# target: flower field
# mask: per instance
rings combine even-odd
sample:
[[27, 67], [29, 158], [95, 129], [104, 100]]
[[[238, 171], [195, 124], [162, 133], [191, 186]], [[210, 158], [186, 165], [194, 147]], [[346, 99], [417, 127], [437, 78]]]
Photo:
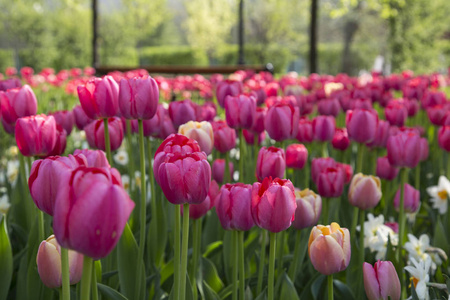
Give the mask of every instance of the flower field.
[[20, 71], [10, 67], [0, 77], [1, 128], [0, 133], [0, 299], [114, 299], [234, 299], [450, 299], [450, 270], [448, 257], [450, 249], [450, 127], [449, 76], [440, 74], [415, 74], [410, 71], [384, 76], [374, 73], [351, 78], [345, 74], [299, 76], [293, 72], [278, 77], [266, 72], [239, 71], [228, 76], [219, 74], [169, 77], [151, 76], [144, 70], [111, 73], [97, 78], [92, 68], [55, 71], [49, 68], [38, 72], [25, 66]]

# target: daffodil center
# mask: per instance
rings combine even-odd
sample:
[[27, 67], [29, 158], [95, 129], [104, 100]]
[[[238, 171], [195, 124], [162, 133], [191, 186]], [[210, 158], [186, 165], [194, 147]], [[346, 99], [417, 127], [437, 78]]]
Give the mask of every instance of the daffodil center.
[[443, 200], [447, 200], [448, 194], [446, 190], [442, 190], [437, 193], [440, 199]]
[[410, 281], [409, 288], [411, 288], [411, 284], [414, 284], [415, 289], [416, 288], [419, 281], [420, 280], [414, 277], [410, 277]]

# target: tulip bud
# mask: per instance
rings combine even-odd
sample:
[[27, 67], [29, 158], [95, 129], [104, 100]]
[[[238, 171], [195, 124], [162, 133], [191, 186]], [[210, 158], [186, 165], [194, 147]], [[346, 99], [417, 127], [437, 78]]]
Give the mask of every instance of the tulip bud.
[[296, 139], [301, 143], [308, 143], [312, 142], [314, 137], [313, 132], [312, 125], [312, 121], [306, 118], [302, 118], [299, 120], [298, 127], [298, 132], [296, 136]]
[[318, 193], [323, 197], [329, 198], [338, 197], [342, 194], [344, 185], [345, 177], [344, 171], [338, 167], [333, 168], [327, 168], [321, 172], [318, 176], [317, 181], [317, 185]]
[[201, 122], [189, 121], [188, 123], [184, 124], [179, 127], [178, 133], [184, 135], [189, 138], [197, 141], [200, 147], [201, 151], [204, 151], [207, 155], [211, 154], [214, 142], [213, 128], [210, 123], [205, 121]]
[[[409, 184], [405, 183], [404, 188], [404, 206], [405, 212], [409, 213], [413, 213], [417, 211], [420, 205], [420, 192]], [[397, 211], [399, 210], [400, 202], [400, 196], [401, 192], [400, 188], [399, 188], [396, 193], [394, 200], [394, 206]]]
[[310, 258], [312, 264], [317, 271], [325, 275], [330, 275], [345, 270], [350, 262], [351, 254], [350, 234], [347, 228], [341, 228], [338, 224], [334, 222], [327, 226], [319, 225], [315, 226], [311, 231], [308, 244], [308, 251]]
[[237, 96], [227, 96], [225, 100], [225, 108], [226, 120], [228, 125], [233, 128], [237, 128], [250, 129], [254, 123], [256, 111], [256, 101], [255, 97], [241, 94]]
[[49, 114], [51, 115], [55, 118], [56, 124], [61, 125], [69, 136], [73, 128], [75, 120], [75, 118], [72, 111], [64, 110], [60, 111], [56, 111]]
[[357, 173], [353, 178], [350, 184], [348, 195], [348, 197], [350, 204], [364, 210], [368, 209], [373, 208], [378, 204], [380, 200], [382, 195], [381, 188], [381, 183], [379, 178], [371, 175], [364, 175], [361, 173]]
[[405, 167], [412, 168], [416, 167], [420, 160], [421, 151], [420, 150], [420, 136], [416, 133], [411, 131], [409, 132], [400, 132], [397, 134], [388, 138], [387, 145], [387, 154], [389, 161], [393, 166], [400, 167]]
[[389, 122], [383, 120], [379, 120], [378, 123], [375, 138], [372, 142], [371, 142], [366, 145], [373, 148], [374, 147], [385, 148], [387, 143], [387, 140], [389, 136], [390, 127]]
[[372, 268], [371, 264], [364, 262], [363, 266], [364, 286], [365, 290], [368, 300], [399, 300], [401, 295], [401, 287], [399, 279], [397, 273], [393, 264], [389, 261], [377, 261]]
[[79, 130], [83, 130], [85, 126], [95, 120], [90, 118], [86, 115], [86, 114], [83, 109], [80, 105], [78, 105], [73, 108], [73, 113], [75, 124]]
[[286, 166], [285, 153], [283, 149], [271, 146], [270, 148], [262, 147], [259, 151], [257, 160], [256, 171], [256, 176], [260, 182], [267, 177], [279, 178], [283, 178]]
[[265, 119], [267, 112], [267, 108], [265, 107], [257, 107], [256, 109], [255, 116], [253, 124], [251, 128], [251, 131], [258, 133], [260, 133], [264, 132], [265, 128], [264, 121], [265, 123]]
[[313, 181], [317, 186], [317, 183], [318, 177], [321, 172], [328, 168], [333, 168], [337, 167], [337, 165], [336, 161], [332, 158], [328, 157], [329, 158], [314, 158], [311, 163], [311, 177]]
[[[204, 201], [199, 204], [193, 204], [189, 205], [189, 215], [190, 219], [194, 219], [195, 220], [200, 218], [204, 216], [215, 205], [215, 200], [219, 194], [219, 187], [218, 183], [214, 180], [212, 180], [209, 189], [208, 194]], [[183, 206], [180, 206], [181, 210], [181, 215], [183, 215]]]
[[15, 128], [15, 135], [17, 144], [20, 151], [24, 156], [35, 156], [44, 157], [49, 155], [55, 146], [57, 139], [56, 123], [54, 117], [41, 114], [28, 117], [24, 117], [17, 120]]
[[253, 219], [256, 225], [271, 232], [276, 233], [285, 230], [291, 226], [291, 224], [295, 217], [295, 211], [297, 206], [295, 198], [294, 188], [291, 182], [292, 181], [275, 178], [273, 181], [271, 177], [266, 177], [262, 183], [257, 182], [253, 184], [252, 191], [252, 199], [251, 206]]
[[219, 104], [221, 107], [225, 107], [225, 100], [227, 96], [236, 96], [240, 94], [243, 90], [243, 86], [242, 82], [238, 81], [229, 80], [225, 80], [218, 83], [216, 90], [216, 94], [217, 100]]
[[176, 129], [181, 125], [186, 123], [189, 121], [196, 121], [196, 105], [191, 100], [187, 99], [186, 100], [170, 102], [169, 107], [169, 115], [172, 122]]
[[232, 230], [249, 231], [254, 225], [251, 211], [252, 187], [250, 184], [236, 183], [234, 184], [226, 184], [221, 187], [215, 206], [218, 217], [222, 226], [226, 230]]
[[[86, 138], [90, 147], [98, 149], [105, 151], [106, 147], [105, 148], [104, 120], [96, 120], [89, 124], [84, 128], [86, 134]], [[117, 117], [108, 118], [108, 124], [110, 139], [111, 151], [117, 150], [120, 146], [123, 140], [124, 133], [123, 132], [123, 125], [121, 119]]]
[[332, 140], [334, 135], [335, 129], [335, 118], [331, 116], [318, 116], [312, 120], [312, 128], [315, 141], [316, 140], [321, 142], [330, 141]]
[[441, 126], [438, 131], [438, 143], [440, 147], [444, 150], [448, 152], [450, 152], [450, 126], [446, 125], [442, 126]]
[[295, 229], [300, 230], [317, 224], [319, 218], [321, 214], [322, 206], [322, 200], [320, 196], [316, 194], [311, 190], [307, 189], [301, 190], [303, 191], [297, 190], [295, 191], [296, 201], [297, 207], [295, 213], [295, 218], [292, 225]]
[[121, 79], [120, 84], [119, 99], [118, 97], [120, 111], [122, 116], [127, 119], [136, 119], [147, 120], [152, 118], [155, 114], [157, 109], [159, 98], [159, 91], [158, 86], [155, 80], [149, 76], [142, 78]]
[[408, 111], [405, 105], [401, 102], [397, 100], [394, 100], [389, 102], [385, 109], [385, 113], [386, 119], [390, 124], [392, 126], [397, 126], [402, 127], [404, 124], [408, 116]]
[[[36, 261], [39, 275], [43, 283], [49, 288], [57, 288], [61, 287], [62, 283], [61, 253], [61, 248], [53, 234], [45, 240], [41, 242], [37, 254]], [[83, 254], [70, 250], [68, 251], [69, 265], [69, 276], [71, 285], [78, 283], [81, 280], [83, 268]]]
[[277, 103], [269, 108], [265, 120], [265, 129], [271, 138], [277, 141], [281, 141], [293, 138], [297, 136], [299, 119], [299, 109], [291, 104], [285, 103]]
[[66, 148], [67, 140], [67, 135], [66, 131], [61, 125], [57, 124], [56, 127], [56, 142], [54, 147], [50, 153], [49, 152], [48, 156], [53, 156], [62, 155], [64, 152]]
[[111, 167], [104, 152], [101, 150], [79, 149], [74, 150], [74, 156], [78, 156], [76, 155], [82, 154], [86, 157], [87, 163], [86, 167], [105, 168], [111, 168]]
[[5, 123], [13, 127], [18, 118], [35, 115], [37, 111], [37, 101], [34, 93], [30, 86], [26, 85], [24, 86], [10, 89], [5, 92], [0, 92], [1, 116]]
[[348, 184], [350, 183], [353, 176], [353, 169], [351, 165], [342, 163], [337, 163], [337, 167], [341, 169], [343, 171], [344, 175], [344, 184]]
[[349, 147], [350, 143], [350, 142], [346, 128], [336, 128], [332, 141], [332, 144], [333, 148], [343, 151], [344, 151]]
[[377, 157], [376, 175], [381, 178], [387, 180], [392, 180], [398, 176], [399, 170], [398, 168], [393, 166], [389, 163], [389, 159], [386, 157], [379, 157], [378, 159]]
[[[225, 172], [225, 160], [223, 159], [217, 159], [213, 162], [212, 169], [212, 175], [213, 179], [219, 183], [223, 183], [224, 176]], [[229, 173], [231, 176], [234, 172], [234, 166], [232, 162], [230, 160], [229, 165]]]
[[347, 111], [346, 120], [346, 126], [350, 139], [351, 139], [359, 143], [368, 143], [372, 142], [375, 138], [377, 129], [378, 117], [377, 113], [372, 110], [360, 109], [356, 109], [352, 111]]
[[118, 98], [119, 94], [119, 86], [111, 76], [106, 76], [102, 78], [91, 78], [85, 85], [81, 85], [77, 87], [80, 103], [87, 116], [92, 119], [103, 118], [108, 118], [116, 116], [119, 110]]
[[338, 99], [336, 98], [332, 98], [330, 99], [324, 99], [318, 102], [317, 107], [318, 107], [318, 111], [320, 115], [337, 117], [337, 116], [341, 110], [341, 107]]
[[308, 151], [306, 147], [302, 144], [290, 144], [286, 149], [286, 164], [288, 168], [301, 169], [304, 167], [308, 159]]
[[212, 122], [212, 126], [214, 134], [214, 145], [217, 150], [222, 153], [226, 153], [232, 149], [236, 146], [236, 132], [234, 128], [229, 127], [225, 121], [221, 120], [220, 121]]

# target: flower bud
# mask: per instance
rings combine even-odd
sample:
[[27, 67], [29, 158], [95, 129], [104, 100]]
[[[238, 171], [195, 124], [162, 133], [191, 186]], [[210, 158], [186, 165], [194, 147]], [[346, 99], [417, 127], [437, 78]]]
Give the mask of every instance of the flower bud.
[[219, 152], [224, 153], [228, 152], [236, 146], [236, 132], [234, 128], [229, 127], [225, 121], [221, 120], [220, 121], [212, 122], [212, 126], [214, 134], [214, 146]]
[[102, 78], [91, 78], [85, 85], [81, 85], [77, 87], [78, 94], [81, 106], [88, 117], [92, 119], [103, 118], [108, 118], [116, 116], [119, 110], [118, 98], [119, 94], [119, 86], [112, 76], [106, 76]]
[[[86, 138], [90, 147], [98, 149], [105, 151], [106, 147], [105, 146], [104, 121], [101, 119], [92, 122], [85, 127]], [[124, 135], [123, 130], [122, 120], [116, 116], [112, 118], [108, 118], [108, 124], [110, 139], [111, 151], [117, 150], [120, 146], [123, 140]]]
[[364, 262], [363, 267], [364, 286], [365, 290], [368, 300], [388, 300], [389, 298], [392, 300], [399, 300], [401, 295], [401, 287], [399, 279], [397, 273], [393, 264], [389, 261], [377, 261], [372, 268], [371, 264]]
[[421, 155], [420, 146], [420, 136], [416, 133], [412, 131], [405, 131], [389, 137], [387, 143], [387, 154], [389, 161], [393, 166], [400, 167], [405, 167], [412, 168], [416, 167], [420, 160]]
[[56, 123], [54, 117], [41, 114], [28, 117], [24, 117], [17, 120], [15, 128], [15, 136], [18, 147], [23, 156], [35, 156], [44, 157], [49, 155], [55, 146], [57, 139]]
[[372, 142], [375, 138], [377, 129], [378, 117], [377, 113], [372, 110], [360, 109], [356, 109], [352, 111], [347, 111], [346, 118], [346, 126], [350, 139], [351, 139], [359, 143], [368, 143]]
[[265, 120], [265, 129], [271, 138], [277, 141], [281, 141], [293, 138], [297, 136], [299, 119], [299, 109], [291, 104], [285, 103], [277, 103], [272, 106], [268, 109], [267, 114]]
[[318, 116], [312, 120], [312, 127], [314, 138], [317, 141], [323, 142], [332, 140], [334, 135], [336, 126], [335, 125], [335, 118], [331, 116]]
[[286, 164], [288, 168], [301, 169], [304, 167], [308, 159], [308, 151], [306, 147], [302, 144], [290, 144], [286, 149]]
[[382, 195], [381, 188], [381, 182], [379, 178], [371, 175], [364, 175], [361, 173], [357, 173], [353, 178], [350, 184], [348, 195], [348, 197], [350, 204], [364, 210], [368, 209], [373, 208], [378, 204], [380, 200]]
[[184, 124], [179, 127], [178, 133], [184, 135], [189, 138], [197, 141], [200, 147], [201, 151], [204, 151], [207, 155], [211, 154], [214, 143], [214, 138], [213, 129], [211, 123], [204, 121], [202, 122], [190, 121]]
[[256, 99], [252, 96], [248, 96], [241, 94], [237, 96], [228, 96], [225, 100], [225, 112], [227, 124], [232, 128], [237, 128], [250, 129], [254, 123], [256, 111]]
[[322, 200], [320, 196], [316, 194], [311, 190], [307, 189], [301, 190], [303, 191], [297, 190], [295, 191], [296, 201], [297, 207], [295, 213], [295, 218], [291, 225], [296, 229], [300, 230], [317, 224], [319, 218], [321, 214], [322, 206]]
[[[404, 206], [405, 212], [409, 213], [413, 213], [417, 211], [420, 205], [420, 192], [409, 184], [405, 183], [404, 188]], [[399, 210], [400, 204], [400, 197], [401, 192], [400, 188], [399, 188], [396, 193], [394, 200], [394, 206], [397, 211]]]
[[262, 147], [259, 151], [257, 160], [256, 171], [257, 178], [261, 182], [264, 178], [268, 177], [279, 178], [283, 178], [286, 166], [285, 153], [283, 149], [271, 146], [270, 148]]
[[398, 168], [393, 166], [389, 163], [389, 159], [386, 157], [379, 157], [378, 159], [377, 157], [376, 175], [381, 178], [387, 180], [392, 180], [398, 176], [399, 170]]
[[[212, 175], [213, 179], [219, 183], [223, 183], [225, 174], [225, 160], [223, 159], [217, 159], [213, 162], [212, 169]], [[234, 166], [232, 162], [230, 160], [229, 165], [229, 173], [231, 177], [234, 172]]]
[[152, 118], [155, 114], [157, 109], [159, 98], [159, 91], [158, 86], [155, 80], [149, 76], [142, 78], [131, 78], [127, 79], [123, 78], [120, 82], [119, 99], [118, 97], [120, 111], [122, 116], [127, 119], [143, 119], [147, 120]]

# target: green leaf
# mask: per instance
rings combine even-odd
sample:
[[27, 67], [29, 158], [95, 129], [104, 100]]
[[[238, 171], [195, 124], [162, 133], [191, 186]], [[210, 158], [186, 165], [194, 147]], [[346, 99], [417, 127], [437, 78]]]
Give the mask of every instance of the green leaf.
[[336, 294], [342, 296], [339, 298], [343, 299], [350, 300], [356, 299], [355, 298], [353, 294], [349, 287], [341, 281], [339, 280], [333, 280], [333, 284], [335, 288], [335, 292]]
[[283, 282], [282, 283], [281, 294], [280, 299], [290, 299], [294, 300], [299, 299], [299, 297], [293, 283], [287, 275], [286, 273], [283, 273], [282, 278]]
[[167, 279], [173, 275], [174, 271], [173, 259], [166, 264], [164, 266], [161, 271], [160, 276], [161, 274], [160, 284], [162, 285]]
[[205, 300], [220, 300], [220, 298], [218, 294], [204, 281], [203, 282], [204, 289], [205, 295]]
[[419, 298], [416, 292], [414, 284], [411, 284], [411, 294], [412, 300], [419, 300]]
[[210, 287], [217, 293], [218, 293], [223, 289], [224, 285], [218, 274], [216, 267], [214, 265], [209, 259], [202, 257], [203, 273], [203, 279], [208, 285]]
[[325, 275], [321, 275], [312, 283], [311, 288], [311, 292], [314, 298], [314, 299], [318, 299], [319, 294], [323, 289], [322, 287], [326, 278], [326, 276]]
[[11, 244], [9, 238], [6, 223], [6, 217], [0, 214], [0, 275], [0, 300], [6, 299], [8, 294], [11, 281], [13, 273], [13, 261]]
[[434, 246], [442, 249], [445, 253], [449, 253], [449, 243], [446, 236], [444, 227], [442, 223], [440, 218], [439, 217], [435, 228], [434, 237]]
[[97, 283], [97, 285], [98, 289], [103, 296], [107, 299], [114, 300], [127, 300], [129, 299], [114, 289], [106, 285], [99, 283]]
[[220, 299], [225, 299], [232, 294], [233, 285], [231, 284], [229, 285], [220, 291], [219, 295]]
[[153, 214], [150, 223], [147, 238], [147, 248], [149, 249], [150, 255], [151, 260], [155, 266], [159, 267], [161, 265], [164, 255], [164, 250], [165, 250], [168, 238], [167, 222], [164, 209], [163, 209], [161, 201], [156, 201], [156, 206], [157, 212]]
[[208, 258], [206, 257], [211, 256], [219, 251], [223, 245], [223, 241], [217, 241], [212, 243], [207, 246], [205, 251], [203, 255], [203, 257]]
[[[146, 285], [145, 280], [144, 265], [143, 261], [137, 261], [138, 251], [138, 246], [134, 237], [128, 224], [127, 224], [119, 241], [117, 254], [118, 266], [118, 271], [121, 291], [128, 299], [144, 299]], [[141, 267], [141, 287], [140, 291], [135, 291], [136, 275], [136, 269]]]
[[266, 296], [267, 290], [267, 288], [263, 288], [265, 289], [261, 292], [261, 294], [257, 296], [258, 297], [254, 299], [256, 300], [266, 300], [267, 298], [267, 294]]

